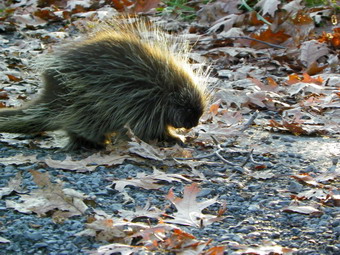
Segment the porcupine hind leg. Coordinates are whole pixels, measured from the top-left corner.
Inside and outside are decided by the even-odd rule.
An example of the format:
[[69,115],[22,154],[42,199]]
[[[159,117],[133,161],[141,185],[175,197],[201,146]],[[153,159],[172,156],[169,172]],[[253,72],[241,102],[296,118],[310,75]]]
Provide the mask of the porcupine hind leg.
[[98,141],[92,141],[85,138],[73,132],[69,131],[67,131],[69,137],[69,141],[64,150],[68,151],[85,150],[97,150],[104,149],[105,147],[105,138],[103,135],[102,139],[98,139]]

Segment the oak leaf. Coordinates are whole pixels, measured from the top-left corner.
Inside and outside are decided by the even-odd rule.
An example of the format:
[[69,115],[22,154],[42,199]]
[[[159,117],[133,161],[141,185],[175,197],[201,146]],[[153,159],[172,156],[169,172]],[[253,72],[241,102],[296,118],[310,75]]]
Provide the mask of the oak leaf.
[[280,1],[278,0],[261,0],[253,7],[260,7],[261,9],[261,13],[264,15],[268,14],[273,17],[276,10],[278,10],[278,6],[280,3]]
[[[284,42],[291,37],[283,32],[285,31],[272,32],[270,29],[266,29],[268,30],[262,32],[259,34],[255,34],[251,36],[252,38],[266,42],[274,44],[280,44]],[[267,48],[270,47],[266,45],[255,41],[252,41],[250,45],[251,47],[258,49]]]
[[48,158],[44,160],[47,165],[53,168],[55,168],[73,171],[80,172],[90,172],[95,170],[99,166],[113,166],[122,164],[126,159],[131,158],[127,155],[121,155],[113,153],[106,155],[101,155],[100,153],[96,153],[86,158],[79,160],[73,160],[69,155],[65,159],[61,161],[59,160],[55,160]]
[[2,237],[0,237],[0,243],[10,243],[11,241]]
[[292,205],[289,206],[283,209],[284,212],[288,212],[304,214],[311,215],[319,215],[323,214],[323,212],[316,208],[312,206],[293,205]]
[[52,217],[55,222],[61,222],[70,217],[84,214],[87,209],[87,205],[82,201],[89,198],[81,193],[72,189],[62,188],[62,183],[53,183],[50,181],[48,173],[41,173],[34,170],[29,170],[33,176],[34,181],[40,188],[32,191],[29,195],[21,195],[20,199],[21,203],[8,200],[6,202],[6,207],[13,208],[18,211],[24,213],[36,213],[39,217],[45,216],[49,213],[52,213]]
[[144,173],[138,173],[136,178],[132,178],[122,179],[115,181],[113,181],[116,190],[121,191],[128,185],[130,185],[143,188],[148,190],[149,189],[158,189],[162,185],[157,183],[160,181],[173,182],[180,182],[184,181],[191,182],[191,180],[179,174],[168,174],[160,171],[155,168],[154,167],[154,171],[152,175],[147,175]]
[[168,194],[166,198],[172,202],[178,211],[173,215],[173,219],[164,221],[167,222],[176,224],[193,226],[198,227],[202,227],[211,224],[216,221],[223,219],[223,217],[206,214],[202,214],[202,210],[213,204],[217,202],[217,195],[215,198],[200,202],[195,201],[200,190],[197,183],[193,183],[185,187],[183,194],[183,198],[176,197],[171,189]]
[[4,196],[10,195],[10,194],[14,192],[18,193],[22,193],[23,191],[22,186],[21,188],[22,182],[22,176],[20,172],[18,172],[15,177],[11,178],[9,181],[7,186],[5,187],[0,188],[0,199]]

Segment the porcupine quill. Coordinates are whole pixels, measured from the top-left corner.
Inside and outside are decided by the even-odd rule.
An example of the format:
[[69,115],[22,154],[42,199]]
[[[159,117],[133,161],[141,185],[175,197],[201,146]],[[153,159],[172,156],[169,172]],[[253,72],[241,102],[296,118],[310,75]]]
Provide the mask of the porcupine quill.
[[110,28],[106,27],[85,39],[62,47],[44,60],[43,81],[44,88],[37,100],[19,109],[6,109],[0,111],[0,132],[19,133],[36,133],[45,131],[62,130],[66,131],[70,139],[65,149],[69,150],[101,148],[105,146],[107,136],[114,132],[122,133],[126,132],[126,124],[136,136],[145,141],[156,140],[161,141],[179,139],[178,135],[170,131],[170,127],[189,129],[197,125],[207,103],[207,95],[203,70],[193,70],[188,63],[188,48],[185,42],[172,39],[158,28],[150,28],[144,21],[134,22],[114,22]]

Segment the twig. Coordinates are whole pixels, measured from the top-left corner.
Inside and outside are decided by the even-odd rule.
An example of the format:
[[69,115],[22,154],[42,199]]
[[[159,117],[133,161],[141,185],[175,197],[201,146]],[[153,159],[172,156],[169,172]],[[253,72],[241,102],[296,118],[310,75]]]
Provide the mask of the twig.
[[286,49],[286,47],[270,43],[256,39],[251,37],[245,36],[229,36],[231,37],[222,36],[222,38],[214,39],[216,38],[210,39],[208,38],[199,40],[202,41],[217,41],[223,39],[242,39],[254,41],[270,46],[274,48],[285,49]]
[[255,163],[253,164],[261,165],[261,163],[254,160],[252,152],[254,151],[252,149],[250,156],[250,162]]
[[257,118],[259,112],[260,111],[256,110],[253,115],[252,115],[248,121],[240,130],[242,132],[243,132],[251,126],[256,118]]
[[241,166],[242,167],[243,167],[247,164],[250,159],[251,159],[252,155],[254,149],[252,149],[248,154],[248,155],[245,161]]
[[[211,136],[211,137],[213,141],[216,146],[216,150],[212,153],[205,155],[201,155],[196,157],[188,158],[174,158],[177,160],[197,160],[205,158],[209,158],[215,155],[226,164],[236,167],[240,167],[243,169],[245,166],[249,161],[256,164],[261,164],[256,162],[255,162],[253,158],[253,149],[249,152],[245,161],[245,162],[240,165],[234,163],[229,161],[222,156],[221,153],[226,151],[226,148],[222,148],[224,147],[228,147],[224,144],[222,147],[222,144],[218,141],[219,140],[212,135]],[[259,112],[255,111],[254,113],[246,123],[240,128],[240,132],[243,132],[251,126],[256,118],[257,118]],[[233,142],[237,139],[236,137]]]

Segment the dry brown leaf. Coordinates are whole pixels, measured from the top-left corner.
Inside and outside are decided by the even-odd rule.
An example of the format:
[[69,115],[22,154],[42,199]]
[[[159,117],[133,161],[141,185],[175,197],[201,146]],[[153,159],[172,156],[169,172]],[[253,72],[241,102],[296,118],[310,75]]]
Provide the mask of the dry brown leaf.
[[106,255],[117,254],[128,255],[141,253],[143,251],[147,251],[146,247],[138,246],[127,245],[116,243],[111,244],[102,246],[101,246],[96,250],[98,251],[90,252],[91,255]]
[[0,238],[0,243],[10,243],[11,241],[5,238],[1,237]]
[[273,17],[274,17],[274,12],[278,10],[278,5],[281,4],[281,1],[277,0],[261,0],[253,7],[260,7],[261,11],[262,14],[264,15],[268,14]]
[[23,192],[23,188],[21,187],[22,183],[22,176],[20,172],[18,172],[15,177],[11,178],[8,183],[7,187],[4,187],[0,188],[0,199],[5,196],[9,195],[14,192],[18,193],[22,193]]
[[81,193],[72,189],[63,189],[61,183],[51,183],[48,173],[41,173],[34,170],[30,170],[36,183],[40,188],[32,191],[29,195],[20,195],[21,204],[7,199],[6,204],[7,208],[13,208],[18,211],[24,213],[35,213],[39,216],[46,216],[47,213],[52,212],[52,216],[54,220],[59,222],[67,218],[78,215],[82,215],[86,211],[87,207],[82,200],[89,198]]
[[130,136],[131,142],[129,142],[129,152],[137,155],[143,158],[161,161],[165,159],[165,156],[163,152],[158,148],[151,145],[141,140],[133,134],[131,130],[130,129],[128,135]]
[[336,194],[329,194],[323,202],[327,205],[330,206],[340,207],[340,195]]
[[239,0],[230,0],[226,1],[219,1],[209,2],[201,6],[197,16],[198,21],[199,20],[200,24],[210,24],[223,17],[225,17],[229,14],[237,14],[241,13],[241,11],[238,7],[239,3]]
[[269,77],[267,77],[267,79],[268,85],[265,84],[258,79],[254,78],[249,78],[253,83],[263,91],[268,91],[277,92],[279,88],[278,85],[273,78]]
[[76,234],[76,236],[91,236],[96,238],[96,240],[101,241],[111,242],[125,244],[131,244],[132,239],[133,239],[132,235],[141,231],[141,230],[149,228],[149,226],[145,224],[141,223],[135,223],[126,221],[119,219],[115,219],[108,217],[110,218],[106,218],[98,219],[93,222],[85,225],[88,228]]
[[305,174],[293,175],[292,177],[297,180],[313,186],[321,186],[323,185],[315,181],[314,177],[311,176],[307,173],[303,173]]
[[128,178],[115,181],[113,181],[112,185],[113,185],[115,189],[121,192],[125,187],[129,185],[133,186],[138,187],[149,190],[152,189],[158,189],[162,186],[159,184],[155,183],[156,181],[155,179],[151,178],[144,173],[138,173],[135,179],[130,179]]
[[[285,31],[272,32],[270,28],[266,29],[268,30],[262,32],[259,34],[255,34],[251,36],[251,37],[256,39],[262,41],[278,45],[286,41],[286,40],[291,37],[283,32]],[[249,44],[253,47],[257,49],[267,48],[271,46],[255,41],[253,41]]]
[[269,179],[275,177],[275,175],[271,170],[267,170],[265,171],[258,171],[250,173],[249,175],[256,179]]
[[[173,252],[177,253],[182,252],[196,255],[200,254],[209,242],[200,242],[195,239],[195,237],[169,224],[160,224],[153,226],[140,223],[135,223],[109,218],[97,220],[87,225],[87,229],[77,234],[79,236],[83,235],[96,237],[96,239],[109,242],[113,242],[113,244],[106,245],[98,248],[96,252],[91,252],[91,254],[104,255],[112,254],[112,252],[128,252],[128,254],[138,248],[138,250],[144,249],[148,251]],[[134,238],[139,238],[138,246],[132,246],[131,243]]]
[[284,208],[283,211],[286,212],[297,213],[311,215],[319,215],[323,214],[323,212],[316,208],[312,206],[293,205],[292,205],[289,206]]
[[214,247],[213,247],[204,252],[204,255],[223,255],[225,250],[226,250],[226,247],[224,246],[216,246]]
[[340,177],[340,171],[336,171],[334,172],[329,172],[323,173],[315,177],[315,179],[317,182],[321,182],[323,183],[335,180]]
[[[243,255],[247,254],[256,255],[269,255],[267,254],[276,255],[292,255],[299,250],[295,248],[289,248],[283,247],[271,241],[264,241],[262,245],[257,245],[257,247],[254,247],[244,248],[244,246],[238,251],[234,253],[237,255]],[[238,247],[233,247],[236,248]]]
[[222,28],[223,28],[223,31],[228,31],[237,23],[244,21],[244,15],[228,14],[230,15],[225,16],[214,22],[214,24],[209,28],[208,33],[213,33]]
[[301,51],[300,60],[308,67],[310,66],[317,61],[320,57],[329,55],[329,50],[327,44],[318,42],[319,41],[314,40],[310,40],[310,41],[303,42],[301,46]]
[[65,160],[59,161],[61,160],[55,160],[48,158],[44,160],[47,165],[51,167],[56,168],[80,172],[86,172],[95,171],[96,167],[105,165],[106,166],[114,166],[119,165],[123,163],[125,159],[132,158],[127,155],[120,155],[112,153],[105,155],[101,155],[99,152],[81,160],[72,160],[71,156],[67,156]]
[[138,173],[136,177],[136,178],[131,179],[133,178],[122,179],[115,181],[113,181],[113,185],[114,185],[116,190],[121,191],[126,187],[124,186],[130,185],[142,188],[149,190],[150,189],[157,189],[161,187],[163,185],[156,183],[161,180],[164,181],[171,183],[169,182],[180,182],[184,181],[191,182],[191,180],[184,177],[184,176],[177,174],[168,174],[160,171],[155,168],[154,167],[154,171],[152,175],[147,175],[144,173]]
[[202,210],[211,205],[217,202],[217,197],[207,200],[203,202],[197,202],[196,200],[197,196],[200,191],[198,184],[194,183],[190,185],[185,186],[183,194],[183,198],[176,197],[171,189],[168,194],[166,198],[172,202],[178,211],[172,215],[173,219],[164,221],[167,222],[176,224],[193,226],[198,227],[202,227],[211,224],[216,221],[223,219],[223,217],[216,216],[202,213]]
[[13,81],[18,82],[22,80],[22,78],[14,76],[15,75],[7,74],[8,77],[10,81]]
[[139,13],[144,12],[144,13],[149,12],[153,9],[157,7],[161,1],[159,0],[137,0],[132,8],[135,13]]
[[149,250],[154,251],[160,250],[173,251],[177,251],[190,252],[190,254],[200,254],[203,250],[207,243],[197,241],[194,236],[190,234],[185,232],[180,229],[168,224],[159,224],[155,226],[141,231],[133,236],[135,237],[142,237],[144,244]]
[[13,15],[13,19],[15,20],[16,24],[21,26],[23,28],[27,26],[34,27],[43,26],[47,24],[47,21],[44,20],[36,16],[34,16],[30,14],[15,14],[17,15]]
[[18,165],[30,163],[34,163],[40,161],[36,159],[36,155],[28,155],[28,156],[21,154],[16,154],[16,155],[11,157],[5,158],[1,158],[0,164],[7,165],[11,164]]

